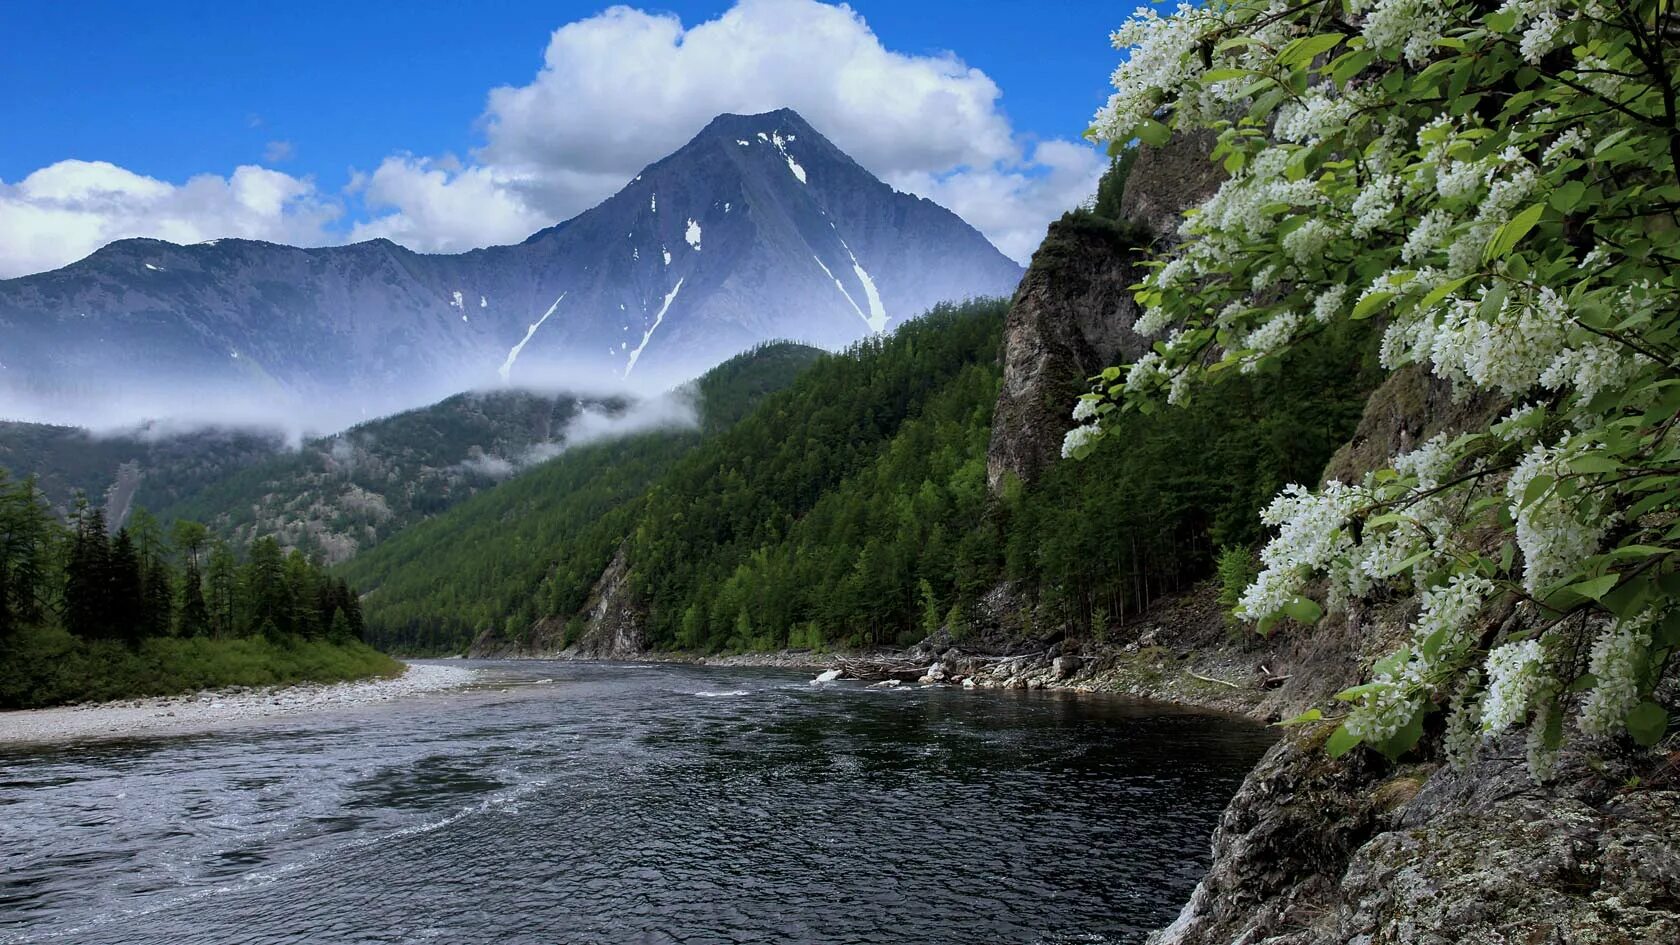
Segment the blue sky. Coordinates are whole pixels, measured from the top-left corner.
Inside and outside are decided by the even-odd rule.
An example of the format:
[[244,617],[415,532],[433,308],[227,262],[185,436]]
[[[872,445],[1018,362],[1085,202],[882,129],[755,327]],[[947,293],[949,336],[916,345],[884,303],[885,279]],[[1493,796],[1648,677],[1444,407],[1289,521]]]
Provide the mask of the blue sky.
[[[635,4],[646,15],[602,16],[605,4],[564,2],[374,3],[294,1],[283,5],[186,2],[12,5],[0,18],[9,40],[0,64],[0,121],[8,140],[0,155],[0,244],[0,277],[57,265],[112,237],[241,235],[309,243],[386,235],[422,250],[451,251],[508,239],[588,206],[697,129],[705,110],[788,103],[888,181],[953,206],[1013,255],[1023,256],[1055,206],[1075,199],[1101,161],[1070,149],[1102,100],[1116,56],[1105,38],[1130,9],[1100,2],[853,2],[854,17],[804,0]],[[486,219],[461,227],[453,219],[482,206]],[[885,90],[892,92],[881,122],[868,113]],[[647,78],[646,93],[611,98]],[[952,55],[984,76],[955,73]],[[714,79],[743,61],[745,77]],[[516,92],[492,106],[492,88]],[[551,37],[570,23],[566,43]]]

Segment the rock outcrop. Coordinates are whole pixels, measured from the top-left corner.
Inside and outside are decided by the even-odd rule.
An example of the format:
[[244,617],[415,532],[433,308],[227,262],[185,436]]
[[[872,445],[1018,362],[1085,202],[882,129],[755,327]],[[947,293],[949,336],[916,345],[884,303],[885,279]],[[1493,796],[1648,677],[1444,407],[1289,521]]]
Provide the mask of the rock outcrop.
[[562,655],[570,657],[600,659],[632,659],[644,654],[648,647],[644,627],[645,615],[634,599],[629,584],[629,568],[625,546],[621,546],[592,590],[585,611],[587,615],[582,634]]
[[987,464],[988,484],[996,493],[1008,475],[1029,482],[1058,457],[1062,435],[1071,428],[1070,409],[1076,397],[1088,387],[1088,378],[1118,360],[1133,360],[1144,351],[1145,341],[1130,330],[1138,314],[1128,287],[1145,273],[1138,265],[1144,255],[1126,231],[1104,221],[1074,217],[1052,224],[1014,296],[1005,325],[1002,386],[996,408]]
[[[1667,945],[1680,942],[1680,755],[1609,745],[1567,747],[1552,778],[1538,785],[1529,778],[1522,732],[1483,745],[1466,771],[1445,764],[1437,719],[1418,748],[1397,763],[1361,748],[1335,760],[1324,750],[1329,724],[1290,730],[1251,773],[1223,815],[1213,840],[1213,866],[1173,924],[1151,936],[1152,945]],[[1030,654],[981,656],[930,638],[926,657],[967,687],[1113,689],[1231,709],[1271,722],[1317,705],[1335,714],[1334,693],[1367,677],[1372,664],[1404,641],[1417,601],[1399,598],[1357,607],[1310,630],[1287,627],[1266,641],[1235,642],[1226,635],[1211,585],[1202,585],[1178,603],[1165,602],[1121,632],[1119,644],[1078,653],[1064,640]],[[1028,481],[1052,461],[1071,422],[1067,410],[1088,376],[1142,352],[1129,287],[1142,273],[1137,245],[1071,219],[1053,226],[1015,297],[1005,332],[1004,375],[987,466],[994,492],[1012,475]],[[1416,367],[1396,372],[1372,394],[1354,438],[1331,459],[1323,478],[1355,481],[1436,434],[1482,426],[1505,407],[1493,397],[1455,402],[1448,387]],[[1219,181],[1204,157],[1211,142],[1193,139],[1142,155],[1125,189],[1120,229],[1159,241],[1171,239],[1181,210],[1204,195]],[[1514,606],[1486,616],[1487,630],[1524,617]]]
[[645,633],[645,613],[635,600],[629,581],[629,567],[626,548],[621,545],[593,587],[583,609],[575,618],[546,617],[535,622],[523,637],[510,638],[494,628],[483,631],[468,649],[468,656],[475,658],[580,659],[638,659],[647,656],[648,644]]
[[1139,265],[1150,256],[1149,246],[1173,239],[1183,210],[1208,196],[1223,178],[1218,168],[1205,159],[1214,144],[1210,138],[1193,137],[1158,148],[1143,146],[1127,179],[1121,201],[1123,223],[1085,214],[1071,214],[1051,226],[1014,296],[1004,329],[1002,388],[995,412],[987,465],[988,485],[996,494],[1010,476],[1029,482],[1058,457],[1062,437],[1073,425],[1070,414],[1074,399],[1088,388],[1088,379],[1112,364],[1134,360],[1146,352],[1149,340],[1131,331],[1139,313],[1129,288],[1147,272]]

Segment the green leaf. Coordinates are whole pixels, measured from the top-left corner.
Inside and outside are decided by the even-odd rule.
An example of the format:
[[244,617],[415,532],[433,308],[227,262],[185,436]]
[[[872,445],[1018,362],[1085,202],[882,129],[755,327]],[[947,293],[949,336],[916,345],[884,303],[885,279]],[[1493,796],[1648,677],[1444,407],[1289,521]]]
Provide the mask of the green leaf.
[[1475,276],[1467,276],[1444,283],[1427,293],[1418,304],[1421,309],[1428,309],[1440,302],[1471,280]]
[[1568,585],[1562,589],[1596,601],[1599,601],[1616,586],[1620,579],[1619,573],[1613,572],[1602,576]]
[[1625,720],[1629,733],[1638,744],[1647,747],[1653,746],[1659,742],[1665,734],[1669,722],[1667,710],[1653,701],[1646,701],[1629,712]]
[[1322,608],[1315,602],[1309,598],[1303,597],[1296,597],[1286,604],[1283,609],[1284,613],[1297,622],[1309,626],[1317,623],[1323,616]]
[[1489,242],[1484,252],[1484,261],[1491,261],[1508,255],[1520,240],[1538,223],[1545,210],[1544,204],[1535,204],[1524,210],[1501,226]]
[[1204,82],[1222,82],[1245,77],[1251,74],[1250,70],[1231,67],[1223,67],[1207,70],[1201,74],[1200,79]]
[[1370,317],[1395,296],[1393,292],[1373,292],[1360,299],[1354,307],[1350,316],[1352,320],[1362,320]]
[[1601,452],[1588,452],[1576,458],[1569,463],[1569,468],[1572,472],[1590,474],[1605,474],[1617,472],[1623,468],[1622,463],[1615,459]]
[[1347,53],[1332,62],[1328,68],[1331,79],[1338,84],[1345,83],[1370,65],[1375,59],[1374,51],[1366,49]]
[[1294,40],[1285,46],[1277,56],[1277,61],[1281,66],[1290,67],[1307,63],[1316,57],[1340,44],[1344,37],[1341,33],[1326,33]]
[[1423,729],[1424,707],[1420,705],[1410,720],[1388,739],[1371,746],[1391,760],[1397,758],[1413,748],[1422,739]]
[[1340,758],[1362,742],[1360,738],[1348,732],[1345,726],[1339,726],[1326,742],[1326,752],[1333,758]]
[[1294,717],[1273,724],[1278,727],[1291,727],[1304,725],[1323,720],[1322,710],[1314,707]]
[[1554,482],[1553,477],[1543,474],[1536,474],[1525,488],[1519,509],[1526,509],[1535,503],[1549,491]]
[[1146,144],[1157,146],[1165,144],[1171,138],[1171,130],[1164,124],[1153,119],[1145,119],[1133,129],[1134,135]]
[[1572,180],[1560,185],[1553,193],[1550,199],[1551,206],[1561,213],[1567,213],[1574,209],[1580,202],[1585,193],[1586,188],[1584,183]]

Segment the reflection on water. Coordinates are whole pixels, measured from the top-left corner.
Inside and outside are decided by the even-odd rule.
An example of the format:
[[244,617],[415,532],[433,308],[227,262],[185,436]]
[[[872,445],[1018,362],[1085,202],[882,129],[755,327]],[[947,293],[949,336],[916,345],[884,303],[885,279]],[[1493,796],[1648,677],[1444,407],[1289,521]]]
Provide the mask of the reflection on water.
[[1224,803],[1270,740],[1265,731],[1226,719],[1107,699],[1050,694],[812,687],[800,676],[757,670],[494,663],[495,687],[212,735],[0,751],[0,942],[151,943],[1099,942],[1130,941],[1170,919],[1206,865],[1208,837]]

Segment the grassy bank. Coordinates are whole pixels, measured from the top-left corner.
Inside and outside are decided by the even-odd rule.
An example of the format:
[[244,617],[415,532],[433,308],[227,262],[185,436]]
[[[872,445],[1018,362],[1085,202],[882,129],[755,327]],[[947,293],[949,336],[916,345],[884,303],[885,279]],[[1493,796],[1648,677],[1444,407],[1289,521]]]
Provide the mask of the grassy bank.
[[58,628],[23,628],[0,642],[0,709],[36,708],[61,704],[175,694],[216,687],[281,685],[305,682],[328,683],[401,673],[403,664],[361,642],[334,642],[296,638],[276,641],[260,637],[225,639],[159,637],[146,639],[134,646],[115,641],[86,641]]

